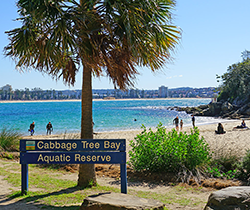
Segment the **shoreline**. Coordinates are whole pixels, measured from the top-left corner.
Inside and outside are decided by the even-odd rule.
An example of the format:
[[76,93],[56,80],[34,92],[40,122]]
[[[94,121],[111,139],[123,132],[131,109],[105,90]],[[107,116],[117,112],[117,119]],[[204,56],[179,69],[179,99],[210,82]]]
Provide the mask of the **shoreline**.
[[[93,99],[93,101],[122,101],[139,100],[195,100],[205,100],[209,99],[213,100],[210,98],[126,98],[122,99]],[[0,103],[26,103],[43,102],[81,102],[81,99],[69,99],[67,100],[0,100]]]
[[[225,134],[215,134],[215,130],[217,129],[217,123],[206,125],[199,125],[197,126],[200,132],[200,137],[198,138],[204,137],[205,141],[209,144],[210,149],[213,153],[213,156],[222,156],[226,157],[235,155],[241,157],[246,153],[246,150],[250,150],[250,138],[249,140],[250,133],[250,129],[244,129],[246,130],[240,129],[234,130],[233,128],[240,124],[242,120],[236,120],[234,121],[222,123],[226,132]],[[127,151],[127,158],[129,159],[128,153],[131,149],[130,145],[130,141],[133,140],[136,136],[142,132],[142,130],[132,130],[128,131],[122,131],[102,132],[98,133],[93,136],[93,139],[126,139]],[[30,136],[22,137],[28,139],[73,139],[80,138],[80,133],[70,133],[66,134],[57,134],[49,136],[45,135],[36,135],[32,137]],[[192,126],[184,126],[182,132],[185,132],[190,135]],[[174,125],[172,128],[166,128],[167,133],[173,129],[174,129]],[[245,120],[247,126],[250,126],[250,120]],[[154,131],[156,129],[151,129]]]
[[[100,131],[95,131],[94,129],[94,135],[110,134],[115,133],[113,134],[124,133],[136,133],[141,132],[144,130],[142,129],[128,129],[124,130],[120,130]],[[215,131],[219,122],[206,122],[208,123],[197,124],[196,127],[198,127],[199,130],[203,131],[208,129],[209,131],[213,125]],[[223,125],[225,124],[228,129],[231,124],[233,127],[234,127],[241,124],[241,119],[221,119],[221,121],[220,121]],[[32,137],[38,136],[39,137],[53,138],[56,136],[75,135],[80,135],[80,132],[73,132],[71,133],[58,133],[50,135],[42,134],[36,134]],[[179,131],[186,132],[193,128],[191,124],[184,126],[182,130],[179,129]],[[163,127],[165,127],[167,132],[172,131],[170,130],[175,129],[175,125],[174,124],[170,127],[168,127],[163,125]],[[245,122],[248,124],[246,125],[250,125],[250,120],[245,120]],[[155,128],[150,128],[154,131],[157,129]],[[23,137],[31,137],[26,135]],[[149,131],[149,128],[147,128],[147,131]]]
[[[198,128],[205,126],[210,126],[214,125],[215,128],[219,122],[223,124],[228,123],[233,123],[238,122],[238,124],[242,123],[240,119],[225,119],[217,117],[209,117],[217,121],[208,121],[199,123],[195,123]],[[135,129],[129,128],[123,128],[115,130],[99,130],[93,129],[93,132],[98,134],[117,133],[122,132],[120,133],[127,132],[140,132],[143,130],[140,126],[140,128],[133,128]],[[65,134],[65,130],[60,131],[56,131],[55,133],[51,135],[51,137],[55,136],[72,135],[80,135],[80,132],[70,131]],[[170,125],[164,125],[164,122],[163,125],[166,129],[168,131],[170,131],[175,128],[174,124]],[[192,128],[192,124],[190,119],[190,123],[188,123],[184,124],[183,129],[184,130]],[[40,131],[33,134],[36,136],[47,136],[45,133],[45,131],[41,133]],[[152,129],[152,130],[156,130],[156,127],[159,125],[157,124],[154,126],[149,127],[151,126],[146,127],[147,130]],[[202,116],[197,116],[202,118],[204,117]],[[28,135],[23,135],[26,136]]]

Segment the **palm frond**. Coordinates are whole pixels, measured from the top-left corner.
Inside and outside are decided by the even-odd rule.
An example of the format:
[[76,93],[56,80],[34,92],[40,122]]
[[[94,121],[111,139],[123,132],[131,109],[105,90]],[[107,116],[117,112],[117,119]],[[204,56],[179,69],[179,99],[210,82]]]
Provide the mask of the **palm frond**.
[[73,85],[75,81],[75,76],[79,68],[81,63],[90,68],[95,76],[101,76],[105,72],[113,82],[115,86],[124,89],[133,85],[133,81],[138,72],[135,66],[144,66],[149,67],[152,71],[156,71],[166,64],[171,58],[171,54],[177,45],[181,35],[181,31],[175,26],[171,24],[172,18],[172,10],[175,5],[175,1],[171,0],[107,0],[103,1],[99,0],[83,0],[79,1],[73,0],[18,0],[17,5],[22,23],[22,27],[7,32],[11,43],[5,47],[5,55],[11,57],[16,60],[16,66],[21,70],[25,70],[31,67],[39,71],[47,73],[56,79],[63,77],[64,82]]

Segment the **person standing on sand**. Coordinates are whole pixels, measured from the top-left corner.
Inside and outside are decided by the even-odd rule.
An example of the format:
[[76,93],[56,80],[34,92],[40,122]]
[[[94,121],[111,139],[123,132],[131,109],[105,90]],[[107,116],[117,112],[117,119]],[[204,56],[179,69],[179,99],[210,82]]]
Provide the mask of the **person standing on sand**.
[[194,129],[195,126],[195,119],[194,115],[190,115],[192,116],[192,123]]
[[182,130],[183,126],[183,120],[181,118],[180,125],[180,130]]
[[32,137],[34,133],[34,131],[35,123],[33,121],[30,125],[30,129],[29,130]]
[[173,120],[173,124],[175,124],[177,132],[179,129],[179,120],[178,116]]
[[49,122],[46,127],[47,131],[47,136],[48,134],[51,135],[51,133],[53,130],[53,128],[51,122]]

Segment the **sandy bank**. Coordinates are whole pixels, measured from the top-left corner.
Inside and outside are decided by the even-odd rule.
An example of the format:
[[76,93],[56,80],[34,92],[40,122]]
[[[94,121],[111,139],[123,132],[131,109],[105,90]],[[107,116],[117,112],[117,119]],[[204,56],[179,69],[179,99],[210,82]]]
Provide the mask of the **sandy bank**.
[[[203,136],[209,145],[211,150],[215,152],[214,156],[215,155],[223,154],[227,156],[230,154],[236,154],[240,156],[244,155],[247,149],[250,149],[250,129],[244,130],[239,129],[233,130],[234,126],[240,125],[241,121],[239,120],[234,120],[234,121],[223,123],[226,133],[219,135],[214,133],[217,127],[217,124],[211,124],[198,126],[200,132],[200,136]],[[143,130],[138,130],[134,131],[124,131],[108,132],[98,133],[94,135],[94,139],[126,139],[127,151],[130,150],[129,142],[135,138],[137,134],[138,134]],[[66,134],[66,137],[63,133],[59,135],[55,135],[47,136],[39,135],[31,137],[24,137],[26,138],[41,139],[45,138],[60,139],[64,138],[69,139],[74,139],[79,138],[80,134]],[[190,132],[191,127],[184,127],[182,131],[183,132],[191,133]],[[250,127],[250,120],[246,120],[246,124]],[[169,131],[174,128],[167,128],[167,131]]]

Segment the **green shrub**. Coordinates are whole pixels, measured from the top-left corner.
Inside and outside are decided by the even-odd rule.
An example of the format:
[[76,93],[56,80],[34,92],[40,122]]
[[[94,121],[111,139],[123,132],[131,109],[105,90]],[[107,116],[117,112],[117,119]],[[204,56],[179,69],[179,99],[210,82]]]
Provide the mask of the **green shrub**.
[[166,133],[166,129],[160,122],[155,133],[150,128],[148,133],[145,127],[146,126],[142,125],[143,130],[140,134],[135,137],[135,140],[130,142],[132,148],[129,152],[130,159],[129,164],[134,170],[139,171],[160,172],[164,172],[179,173],[194,172],[197,167],[201,166],[206,163],[211,159],[210,151],[208,145],[205,141],[203,137],[199,138],[199,132],[198,128],[191,129],[191,134],[183,133],[182,132],[178,133],[174,128],[171,132]]
[[14,151],[18,151],[19,145],[19,141],[21,137],[20,133],[17,130],[8,128],[2,128],[0,132],[0,150],[9,151],[9,152]]
[[212,176],[212,177],[217,178],[222,177],[222,174],[218,167],[208,167],[206,171],[206,172]]
[[233,179],[237,177],[238,177],[238,171],[237,169],[231,170],[227,170],[223,172],[220,168],[222,167],[220,166],[218,167],[208,167],[206,171],[209,174],[213,177],[215,178],[219,178],[223,177],[227,179]]
[[208,174],[209,175],[215,178],[224,177],[228,179],[231,179],[237,177],[238,171],[238,167],[240,162],[240,158],[236,155],[230,153],[226,153],[222,152],[220,154],[216,154],[215,158],[212,159],[206,171]]
[[250,150],[247,150],[246,154],[243,158],[242,165],[242,167],[245,171],[248,176],[250,175]]
[[215,158],[210,162],[206,170],[207,175],[217,178],[221,177],[225,178],[230,179],[236,178],[243,181],[246,181],[249,186],[250,184],[250,150],[247,150],[245,155],[246,156],[242,157],[235,155],[233,155],[229,153],[225,154],[223,153],[219,155],[217,153],[216,158]]
[[250,183],[250,150],[248,150],[247,149],[246,154],[242,159],[242,160],[238,165],[239,174],[238,172],[238,178],[242,180],[247,181],[248,186]]

